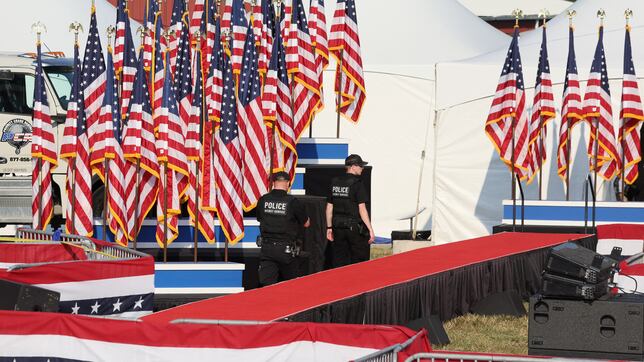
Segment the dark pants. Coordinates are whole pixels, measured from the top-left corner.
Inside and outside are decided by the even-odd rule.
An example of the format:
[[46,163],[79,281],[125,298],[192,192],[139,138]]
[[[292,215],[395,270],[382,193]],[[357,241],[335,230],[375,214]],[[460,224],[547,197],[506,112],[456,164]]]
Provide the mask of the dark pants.
[[263,286],[274,284],[281,280],[287,280],[295,278],[299,276],[299,264],[292,255],[285,252],[286,244],[282,243],[276,244],[268,244],[262,245],[260,256],[259,275],[259,283]]
[[368,242],[368,238],[359,234],[358,231],[344,228],[334,228],[333,233],[334,241],[332,242],[333,258],[333,266],[337,267],[351,264],[369,260],[370,256],[370,246]]

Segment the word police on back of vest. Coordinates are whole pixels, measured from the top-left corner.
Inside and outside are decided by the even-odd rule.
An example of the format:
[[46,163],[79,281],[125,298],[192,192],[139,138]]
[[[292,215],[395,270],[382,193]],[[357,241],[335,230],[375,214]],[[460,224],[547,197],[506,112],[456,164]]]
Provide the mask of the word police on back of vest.
[[264,213],[274,215],[286,215],[288,211],[288,204],[287,202],[283,202],[265,201],[263,207],[263,209]]
[[334,197],[349,197],[349,191],[350,187],[348,186],[333,186],[332,188],[332,192]]

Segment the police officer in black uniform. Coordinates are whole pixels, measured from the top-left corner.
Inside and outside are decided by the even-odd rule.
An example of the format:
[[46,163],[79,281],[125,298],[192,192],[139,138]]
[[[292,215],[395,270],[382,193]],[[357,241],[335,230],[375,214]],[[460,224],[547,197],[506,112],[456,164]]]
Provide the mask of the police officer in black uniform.
[[257,219],[260,223],[260,238],[257,243],[261,245],[259,273],[259,281],[262,286],[277,283],[281,275],[281,281],[298,277],[299,263],[295,261],[301,245],[302,227],[308,227],[310,222],[303,204],[293,196],[286,193],[289,187],[290,177],[288,173],[281,171],[274,174],[272,178],[274,189],[260,198],[257,209]]
[[342,176],[334,178],[331,183],[330,195],[327,201],[326,213],[327,227],[327,239],[332,242],[334,268],[340,266],[368,260],[370,256],[370,245],[375,239],[366,206],[368,195],[366,189],[360,178],[366,162],[357,154],[351,154],[345,160],[346,173]]

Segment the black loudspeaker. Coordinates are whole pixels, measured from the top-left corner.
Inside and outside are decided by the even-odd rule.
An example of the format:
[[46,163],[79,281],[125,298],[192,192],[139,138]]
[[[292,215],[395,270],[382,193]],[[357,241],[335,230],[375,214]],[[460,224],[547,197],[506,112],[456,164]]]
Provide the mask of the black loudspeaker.
[[60,293],[38,287],[6,280],[0,278],[0,310],[35,311],[58,312],[58,306],[60,297]]
[[438,315],[431,315],[428,317],[424,317],[407,322],[405,326],[415,331],[419,331],[424,327],[428,332],[429,338],[432,345],[445,345],[451,343],[448,336],[444,329],[443,324]]
[[642,361],[644,357],[643,347],[644,343],[644,295],[620,294],[591,302],[578,300],[558,299],[533,296],[530,300],[529,331],[528,341],[529,355],[542,355],[563,357],[625,359]]
[[617,265],[616,261],[609,257],[605,257],[591,250],[572,242],[568,242],[551,248],[546,262],[545,271],[551,273],[592,283],[597,283],[608,279]]
[[492,294],[474,304],[471,308],[471,313],[482,315],[499,315],[520,316],[524,316],[527,314],[520,295],[515,290],[510,290]]
[[608,293],[609,289],[607,279],[596,284],[592,284],[582,281],[557,275],[546,273],[544,273],[541,294],[550,297],[567,298],[593,300],[599,298]]

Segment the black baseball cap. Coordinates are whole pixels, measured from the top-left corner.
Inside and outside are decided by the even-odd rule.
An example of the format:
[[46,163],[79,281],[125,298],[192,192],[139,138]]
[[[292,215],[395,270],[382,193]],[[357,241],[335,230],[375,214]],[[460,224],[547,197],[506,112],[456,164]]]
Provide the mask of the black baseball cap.
[[362,167],[363,167],[369,163],[365,161],[359,155],[355,154],[350,154],[345,160],[345,166],[349,166],[356,165]]
[[274,173],[272,176],[272,180],[273,182],[278,181],[289,181],[290,183],[290,176],[287,172],[283,171],[281,171]]

